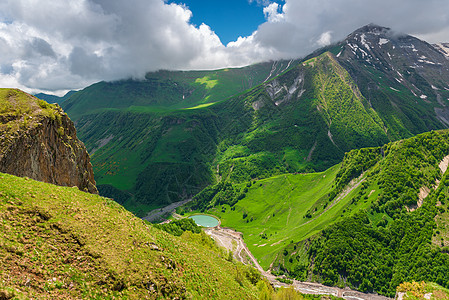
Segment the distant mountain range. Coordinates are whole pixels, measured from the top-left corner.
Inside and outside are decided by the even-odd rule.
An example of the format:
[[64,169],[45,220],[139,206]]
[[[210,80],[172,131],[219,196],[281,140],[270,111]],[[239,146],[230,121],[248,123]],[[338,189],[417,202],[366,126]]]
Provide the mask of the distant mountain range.
[[53,95],[42,93],[38,93],[33,96],[46,101],[49,103],[55,103],[60,104],[70,97],[71,96],[77,92],[75,91],[70,91],[65,94],[65,95],[61,97]]
[[191,197],[208,185],[223,180],[239,182],[253,178],[262,178],[287,172],[305,172],[325,169],[339,162],[346,151],[356,148],[379,145],[430,130],[447,128],[449,124],[449,61],[442,50],[411,36],[395,34],[391,29],[373,25],[368,25],[357,30],[340,43],[318,50],[303,60],[281,61],[254,65],[245,68],[210,71],[162,71],[148,74],[143,81],[129,80],[97,83],[69,97],[62,105],[75,122],[81,138],[90,152],[100,193],[113,198],[141,216],[148,210]]

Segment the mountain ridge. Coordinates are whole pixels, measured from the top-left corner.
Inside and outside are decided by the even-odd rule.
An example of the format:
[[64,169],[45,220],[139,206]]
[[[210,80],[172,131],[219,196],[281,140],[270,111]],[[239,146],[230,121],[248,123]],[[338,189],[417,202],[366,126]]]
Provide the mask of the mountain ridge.
[[75,91],[71,90],[64,95],[60,97],[58,96],[44,93],[40,93],[34,94],[34,96],[40,99],[44,100],[49,103],[56,103],[60,105],[71,96],[77,92],[78,91]]
[[[418,133],[416,123],[427,131],[433,129],[441,129],[449,125],[446,119],[449,94],[448,95],[449,67],[447,59],[431,45],[411,36],[400,34],[395,34],[391,29],[372,25],[368,25],[352,33],[341,43],[335,47],[340,47],[337,59],[350,73],[371,105],[376,109],[387,123],[389,134],[395,139],[398,133],[399,128],[409,128],[409,136],[413,135]],[[398,121],[393,121],[392,112],[398,117]],[[385,79],[380,81],[376,76],[380,76]]]

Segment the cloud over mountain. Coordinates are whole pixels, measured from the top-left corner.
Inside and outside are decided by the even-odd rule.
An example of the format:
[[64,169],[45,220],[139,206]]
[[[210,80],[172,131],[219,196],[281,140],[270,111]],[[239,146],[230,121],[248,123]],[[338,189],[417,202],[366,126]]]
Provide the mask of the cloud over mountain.
[[449,41],[449,2],[442,0],[397,0],[393,2],[385,0],[373,1],[347,0],[287,0],[282,4],[262,2],[266,20],[251,36],[243,37],[226,45],[222,44],[219,38],[206,23],[196,27],[189,23],[192,12],[184,6],[159,0],[64,0],[55,1],[19,0],[1,0],[0,5],[0,46],[2,53],[0,60],[0,85],[20,87],[29,90],[42,90],[53,91],[80,88],[99,80],[113,80],[128,77],[141,77],[148,71],[159,69],[208,69],[231,66],[240,66],[264,60],[297,57],[304,55],[316,48],[340,39],[358,27],[372,22],[398,30],[436,40]]

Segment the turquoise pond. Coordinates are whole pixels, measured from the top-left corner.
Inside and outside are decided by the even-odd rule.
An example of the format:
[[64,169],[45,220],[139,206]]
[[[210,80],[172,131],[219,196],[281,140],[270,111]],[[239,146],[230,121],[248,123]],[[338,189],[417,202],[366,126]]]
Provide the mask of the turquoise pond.
[[200,226],[207,227],[214,227],[218,225],[219,223],[218,219],[215,218],[207,215],[195,215],[193,216],[188,217],[192,219],[193,219],[196,224]]

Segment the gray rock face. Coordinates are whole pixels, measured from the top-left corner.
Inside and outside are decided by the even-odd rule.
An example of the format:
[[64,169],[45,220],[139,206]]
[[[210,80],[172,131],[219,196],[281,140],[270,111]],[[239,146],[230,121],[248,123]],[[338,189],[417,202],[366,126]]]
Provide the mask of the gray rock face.
[[[346,39],[335,46],[335,55],[337,60],[351,75],[370,105],[382,116],[396,115],[398,127],[410,127],[410,135],[434,129],[449,128],[449,44],[431,45],[412,36],[398,33],[388,28],[375,25],[367,25],[350,34]],[[400,138],[393,134],[393,139]],[[393,126],[389,132],[393,133]]]
[[42,110],[37,104],[37,99],[22,92],[14,90],[15,96],[0,100],[11,103],[17,102],[17,97],[28,97],[30,109],[24,114],[17,113],[12,110],[0,117],[0,172],[7,173],[17,176],[28,177],[36,180],[63,186],[76,186],[81,190],[92,193],[98,194],[89,155],[83,143],[78,140],[73,122],[68,117],[59,106],[49,106]]

